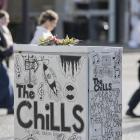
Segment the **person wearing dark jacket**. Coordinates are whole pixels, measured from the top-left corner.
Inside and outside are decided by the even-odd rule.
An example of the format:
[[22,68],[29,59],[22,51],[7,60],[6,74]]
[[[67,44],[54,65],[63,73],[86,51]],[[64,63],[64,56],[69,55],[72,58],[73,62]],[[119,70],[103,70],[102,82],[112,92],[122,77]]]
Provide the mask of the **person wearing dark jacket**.
[[[127,109],[126,115],[127,115],[133,118],[140,118],[140,116],[135,114],[134,112],[133,112],[136,107],[138,104],[140,100],[140,85],[139,87],[134,93],[130,99],[128,104],[129,106],[128,111]],[[139,63],[138,72],[138,78],[140,84],[140,60],[137,62]]]
[[6,112],[9,114],[13,114],[14,112],[13,106],[14,102],[14,97],[13,88],[10,82],[9,76],[8,74],[6,65],[4,65],[4,61],[6,62],[13,53],[13,42],[11,34],[7,26],[9,22],[9,15],[6,11],[0,10],[0,108],[7,108],[8,111]]

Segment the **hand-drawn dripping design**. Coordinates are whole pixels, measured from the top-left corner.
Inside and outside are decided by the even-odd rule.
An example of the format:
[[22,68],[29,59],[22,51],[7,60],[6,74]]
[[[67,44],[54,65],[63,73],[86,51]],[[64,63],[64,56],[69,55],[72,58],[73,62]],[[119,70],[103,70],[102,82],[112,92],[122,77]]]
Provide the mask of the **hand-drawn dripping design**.
[[80,70],[80,62],[81,56],[69,56],[65,55],[64,57],[64,55],[60,55],[60,59],[63,72],[64,70],[65,75],[69,75],[69,74],[73,77],[74,77],[76,73]]
[[75,85],[71,83],[67,83],[65,86],[64,90],[64,94],[65,98],[69,101],[74,101],[76,98],[76,93],[77,91],[75,86],[73,86]]
[[56,80],[56,76],[52,69],[47,66],[49,65],[43,64],[43,70],[45,82],[47,83],[50,88],[52,92],[55,96],[58,96],[58,92],[59,93],[61,89],[60,85]]

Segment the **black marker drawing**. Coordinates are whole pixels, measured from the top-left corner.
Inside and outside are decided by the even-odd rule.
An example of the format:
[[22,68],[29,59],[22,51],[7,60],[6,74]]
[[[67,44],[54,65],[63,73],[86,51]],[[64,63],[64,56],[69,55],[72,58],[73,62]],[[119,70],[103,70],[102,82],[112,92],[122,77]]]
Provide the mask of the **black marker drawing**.
[[113,72],[112,68],[108,67],[105,67],[95,66],[93,70],[93,75],[94,73],[95,77],[101,77],[99,78],[106,77],[112,77],[113,76]]
[[117,52],[115,52],[115,57],[114,55],[113,59],[115,63],[115,65],[120,65],[121,61],[121,52],[119,51]]
[[[115,133],[119,133],[118,131],[119,129],[121,133],[121,113],[122,106],[120,102],[119,101],[120,96],[119,96],[121,91],[119,87],[120,83],[119,79],[117,84],[115,81],[121,77],[120,64],[121,66],[121,54],[120,52],[116,52],[112,53],[111,51],[111,53],[107,55],[103,53],[98,53],[98,57],[96,55],[96,59],[101,57],[101,64],[100,61],[96,61],[94,57],[92,57],[92,63],[94,63],[94,65],[91,72],[92,74],[92,79],[98,78],[97,83],[92,85],[93,86],[90,91],[90,102],[89,106],[90,120],[91,127],[90,130],[91,134],[90,139],[97,140],[104,140],[102,139],[109,140],[115,140],[114,137],[115,137]],[[120,140],[121,136],[121,134],[119,136],[119,140]],[[107,81],[101,83],[100,81]],[[95,83],[94,79],[93,82],[91,83]],[[106,83],[109,83],[108,86],[107,85]],[[116,131],[115,127],[116,128],[118,129]],[[109,88],[104,88],[107,87],[108,87]]]
[[114,78],[116,79],[120,78],[121,74],[120,69],[118,68],[114,68]]
[[114,76],[115,80],[119,79],[121,76],[121,69],[120,71],[121,63],[121,53],[119,50],[117,53],[116,51],[113,58],[114,64]]
[[30,55],[26,56],[23,56],[25,65],[25,70],[29,71],[29,81],[28,82],[30,83],[27,84],[28,88],[33,88],[33,85],[31,79],[31,71],[32,71],[36,72],[39,66],[38,62],[35,56],[34,55],[28,56]]
[[79,71],[80,67],[80,62],[81,56],[68,56],[60,55],[60,57],[62,69],[67,76],[68,72],[73,78],[78,71]]
[[80,135],[79,137],[78,134],[74,133],[73,132],[72,136],[69,137],[68,140],[82,140]]
[[92,57],[92,63],[95,64],[99,64],[100,63],[100,59],[98,54],[96,52]]
[[65,135],[61,133],[57,135],[55,140],[66,140],[65,137]]
[[40,83],[38,90],[38,94],[39,98],[41,101],[44,100],[45,93],[44,92],[44,83]]
[[38,58],[34,55],[31,55],[27,54],[29,55],[24,55],[22,56],[24,60],[25,71],[29,71],[28,76],[29,77],[27,86],[29,87],[27,88],[33,88],[34,85],[32,81],[32,70],[35,74],[37,70],[38,70],[39,66],[39,61],[43,61],[45,60],[49,61],[43,57],[45,56],[40,57],[40,59],[36,59]]
[[52,70],[52,69],[47,66],[49,65],[43,64],[43,69],[44,77],[45,81],[49,86],[54,95],[58,96],[58,92],[59,93],[61,88],[57,86],[60,85],[56,83],[58,83],[56,80],[56,76]]
[[22,68],[20,60],[20,57],[19,56],[15,56],[15,71],[16,77],[17,79],[21,77]]
[[67,83],[64,89],[64,94],[65,98],[69,101],[74,101],[76,97],[76,91],[77,93],[76,88],[72,83]]
[[104,67],[109,66],[111,65],[111,56],[109,55],[103,55],[102,58],[102,66],[106,66]]
[[28,135],[20,139],[21,138],[15,138],[15,140],[39,140],[37,137],[31,134],[29,135]]

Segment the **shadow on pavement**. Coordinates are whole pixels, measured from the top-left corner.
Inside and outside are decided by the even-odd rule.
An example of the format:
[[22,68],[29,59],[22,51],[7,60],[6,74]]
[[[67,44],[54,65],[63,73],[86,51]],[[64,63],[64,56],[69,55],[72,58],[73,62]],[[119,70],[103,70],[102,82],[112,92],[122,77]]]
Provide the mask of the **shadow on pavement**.
[[139,125],[135,125],[134,127],[134,125],[123,129],[123,134],[134,133],[135,132],[139,132],[140,130],[140,123]]
[[3,137],[5,138],[0,138],[0,140],[14,140],[14,137]]

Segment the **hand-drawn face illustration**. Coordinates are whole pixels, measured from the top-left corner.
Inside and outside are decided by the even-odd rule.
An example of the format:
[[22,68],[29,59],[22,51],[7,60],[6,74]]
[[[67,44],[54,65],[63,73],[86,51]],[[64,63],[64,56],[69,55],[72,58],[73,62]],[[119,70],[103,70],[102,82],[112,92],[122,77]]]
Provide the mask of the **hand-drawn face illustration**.
[[73,83],[67,83],[65,86],[64,90],[64,94],[65,98],[69,101],[74,101],[76,97],[76,91],[77,93],[76,88]]

